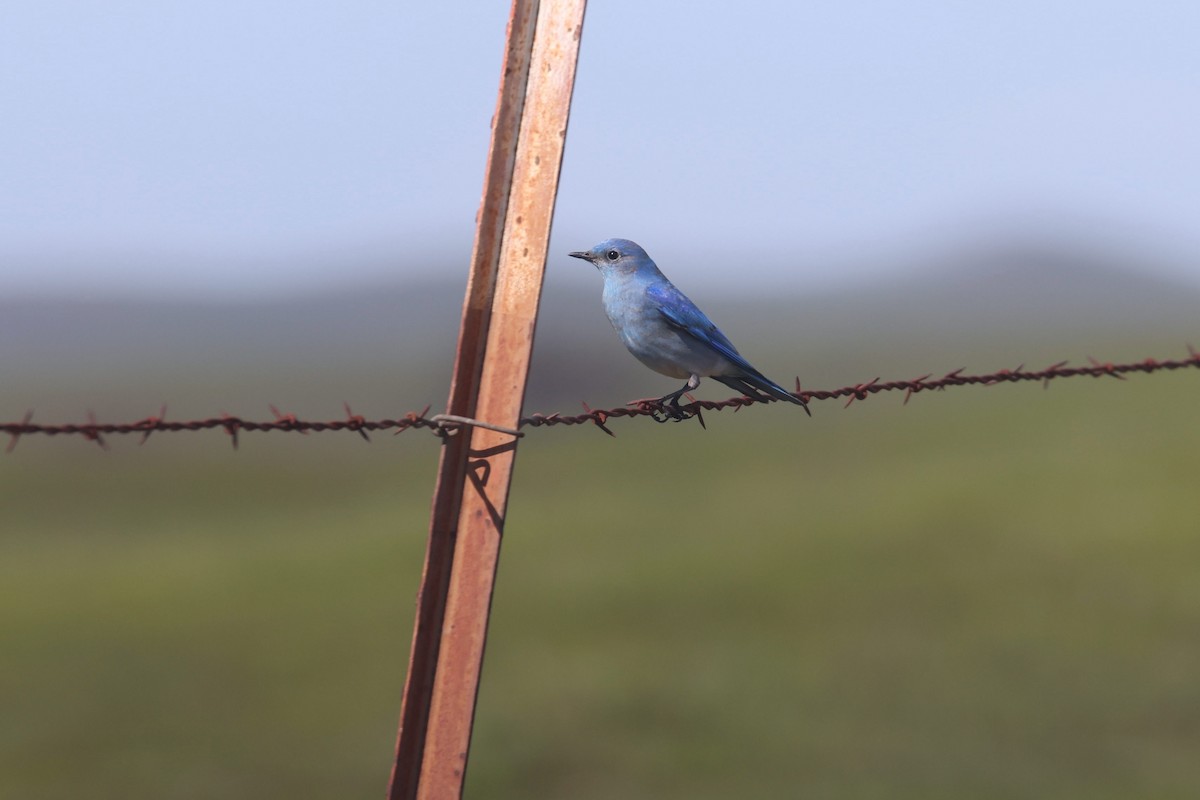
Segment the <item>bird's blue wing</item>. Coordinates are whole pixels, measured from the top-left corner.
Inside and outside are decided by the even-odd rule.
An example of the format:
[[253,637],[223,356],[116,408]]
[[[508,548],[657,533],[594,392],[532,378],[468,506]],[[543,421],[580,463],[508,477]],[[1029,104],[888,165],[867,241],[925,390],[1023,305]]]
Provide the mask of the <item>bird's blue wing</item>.
[[710,347],[738,366],[753,372],[757,372],[738,352],[732,343],[700,309],[671,283],[657,283],[648,287],[646,291],[647,297],[654,303],[667,322],[673,327],[686,333],[698,341]]
[[669,282],[661,282],[650,285],[646,291],[647,299],[657,306],[665,321],[673,328],[681,331],[720,354],[744,373],[740,376],[714,376],[719,381],[752,397],[761,398],[755,391],[760,391],[776,399],[792,402],[803,406],[806,413],[810,413],[804,400],[794,395],[768,379],[740,355],[732,343],[699,308]]

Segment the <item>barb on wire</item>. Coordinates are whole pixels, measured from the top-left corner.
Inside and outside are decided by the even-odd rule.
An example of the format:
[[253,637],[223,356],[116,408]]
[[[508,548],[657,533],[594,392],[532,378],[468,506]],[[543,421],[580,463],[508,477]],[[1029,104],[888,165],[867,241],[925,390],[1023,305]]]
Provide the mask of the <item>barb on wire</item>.
[[363,428],[366,423],[365,418],[360,415],[355,415],[352,410],[348,402],[344,402],[343,406],[347,416],[347,421],[349,422],[348,429],[356,431],[363,439],[369,443],[370,439],[367,433]]
[[[495,425],[487,422],[442,414],[427,417],[430,407],[392,419],[369,420],[354,414],[348,404],[344,404],[346,419],[327,421],[306,421],[269,405],[274,421],[254,421],[223,413],[219,417],[186,421],[167,421],[165,404],[158,415],[130,423],[100,423],[90,411],[84,424],[34,424],[32,409],[18,422],[0,423],[0,433],[10,436],[5,452],[11,452],[22,435],[77,435],[108,449],[104,436],[141,433],[143,444],[151,433],[224,429],[236,450],[240,432],[276,431],[289,432],[354,431],[369,442],[368,432],[392,430],[397,434],[413,429],[426,429],[443,438],[458,430],[473,426],[486,428],[517,436],[525,435],[520,431]],[[1129,373],[1150,373],[1200,367],[1200,353],[1188,345],[1188,358],[1161,360],[1148,357],[1142,361],[1118,364],[1089,358],[1090,366],[1070,367],[1065,360],[1041,370],[1027,371],[1024,366],[978,375],[965,374],[962,367],[933,380],[931,373],[913,379],[883,382],[879,378],[832,390],[802,390],[797,377],[795,395],[807,402],[845,398],[845,407],[879,393],[904,391],[904,405],[917,393],[959,386],[994,386],[1002,383],[1039,382],[1047,386],[1051,380],[1085,376],[1096,378],[1109,377],[1124,380]],[[591,424],[611,436],[616,436],[607,425],[612,419],[642,417],[660,418],[669,411],[657,400],[638,400],[628,405],[610,409],[594,409],[583,402],[584,413],[576,415],[534,413],[520,420],[520,429]],[[721,401],[697,400],[688,394],[689,404],[679,405],[680,419],[695,418],[703,426],[702,412],[732,408],[735,412],[746,406],[769,401],[740,396]]]

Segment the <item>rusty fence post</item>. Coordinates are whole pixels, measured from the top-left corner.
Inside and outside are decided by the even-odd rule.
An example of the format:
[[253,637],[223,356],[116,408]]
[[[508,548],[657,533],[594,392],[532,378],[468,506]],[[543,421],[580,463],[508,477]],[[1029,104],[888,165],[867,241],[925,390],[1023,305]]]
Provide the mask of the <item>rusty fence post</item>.
[[[517,428],[523,400],[564,143],[586,0],[514,0],[488,159],[447,414],[473,418],[507,428]],[[390,800],[458,798],[462,792],[493,589],[517,439],[510,434],[479,428],[464,428],[449,436],[443,449],[434,496],[429,537],[389,792]]]

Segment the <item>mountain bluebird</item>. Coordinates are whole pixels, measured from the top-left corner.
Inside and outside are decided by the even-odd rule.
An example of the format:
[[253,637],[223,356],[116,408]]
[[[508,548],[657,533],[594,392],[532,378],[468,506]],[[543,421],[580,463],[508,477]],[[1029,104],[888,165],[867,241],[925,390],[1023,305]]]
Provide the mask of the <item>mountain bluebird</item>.
[[661,398],[659,402],[670,406],[670,417],[683,419],[679,398],[684,393],[697,388],[702,377],[710,377],[756,400],[778,399],[798,404],[811,416],[805,402],[768,379],[748,362],[707,316],[666,278],[645,251],[633,241],[609,238],[588,250],[568,254],[592,263],[604,277],[603,304],[608,318],[629,351],[646,366],[666,376],[688,380],[682,388]]

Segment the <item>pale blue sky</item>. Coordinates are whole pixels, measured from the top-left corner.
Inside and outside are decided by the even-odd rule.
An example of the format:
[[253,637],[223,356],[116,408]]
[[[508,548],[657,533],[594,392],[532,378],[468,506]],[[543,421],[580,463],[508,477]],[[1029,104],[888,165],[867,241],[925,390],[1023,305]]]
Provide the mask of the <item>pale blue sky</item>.
[[[1200,2],[765,2],[734,8],[726,2],[657,3],[634,0],[593,0],[587,17],[552,251],[579,249],[611,235],[638,239],[680,283],[724,281],[717,264],[732,253],[771,283],[797,288],[870,276],[898,254],[978,235],[1032,230],[1151,251],[1200,283]],[[224,295],[236,286],[254,294],[421,274],[449,265],[465,274],[503,43],[508,3],[45,0],[8,7],[0,33],[0,269],[6,290]],[[564,257],[551,260],[551,280],[591,280]]]

